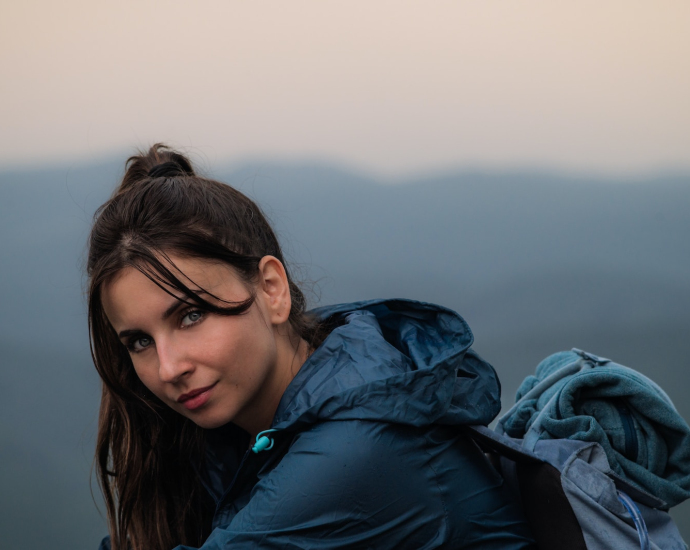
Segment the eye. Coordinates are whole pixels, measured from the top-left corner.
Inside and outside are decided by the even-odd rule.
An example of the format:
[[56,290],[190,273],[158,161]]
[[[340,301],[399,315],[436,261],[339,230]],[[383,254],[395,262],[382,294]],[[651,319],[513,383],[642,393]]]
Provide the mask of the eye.
[[204,316],[204,312],[197,310],[191,310],[184,314],[181,321],[181,327],[188,327],[193,325],[201,321]]
[[153,344],[153,339],[147,336],[142,336],[131,339],[127,344],[127,349],[131,352],[137,353],[143,351],[149,347]]

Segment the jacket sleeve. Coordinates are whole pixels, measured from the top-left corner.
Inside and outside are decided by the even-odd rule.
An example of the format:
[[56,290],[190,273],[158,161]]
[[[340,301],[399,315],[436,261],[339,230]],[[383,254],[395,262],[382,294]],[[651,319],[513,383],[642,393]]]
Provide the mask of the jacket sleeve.
[[[470,461],[447,468],[449,446],[457,447],[457,437],[431,441],[429,430],[394,424],[358,421],[339,421],[320,424],[299,435],[278,465],[255,486],[249,502],[226,527],[214,530],[201,550],[240,549],[305,549],[382,548],[411,549],[447,547],[513,550],[530,548],[530,538],[523,523],[490,487],[495,479],[486,480]],[[463,487],[464,494],[453,494],[458,489],[446,480],[449,474],[458,477],[460,471],[463,479],[451,483]],[[471,453],[477,454],[477,448],[467,446]],[[175,550],[192,550],[182,546]]]

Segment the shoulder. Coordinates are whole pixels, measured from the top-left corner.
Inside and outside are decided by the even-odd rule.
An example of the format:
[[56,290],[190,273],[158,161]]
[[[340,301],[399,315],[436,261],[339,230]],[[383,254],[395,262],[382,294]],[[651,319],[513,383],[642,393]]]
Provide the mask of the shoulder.
[[419,483],[416,499],[422,494],[428,493],[427,484],[431,471],[423,472],[429,456],[424,450],[423,438],[418,428],[381,422],[358,420],[330,421],[317,424],[295,436],[287,453],[271,472],[257,484],[257,489],[271,477],[271,483],[299,483],[305,493],[322,495],[324,499],[339,500],[343,498],[371,503],[378,500],[385,501],[402,496],[403,487]]
[[[477,448],[455,429],[441,426],[423,428],[391,423],[349,420],[324,422],[296,435],[288,451],[274,468],[262,475],[253,490],[249,503],[235,518],[229,528],[237,533],[270,532],[273,539],[281,532],[291,541],[297,534],[313,539],[328,538],[334,547],[411,548],[435,547],[446,544],[476,542],[487,535],[476,523],[487,519],[495,529],[505,524],[508,538],[521,521],[510,511],[498,477],[490,468]],[[511,540],[504,539],[485,548],[519,548]]]
[[373,547],[395,547],[393,540],[400,540],[402,547],[405,538],[413,537],[419,540],[431,540],[445,533],[447,519],[443,502],[425,452],[414,444],[416,437],[410,437],[409,427],[377,422],[349,420],[319,423],[296,435],[288,451],[274,468],[262,475],[253,490],[249,503],[233,520],[230,529],[241,531],[255,530],[260,524],[262,530],[308,533],[312,536],[342,539],[342,546],[369,544]]
[[348,548],[413,549],[446,547],[515,550],[529,547],[530,541],[522,521],[504,498],[499,481],[484,469],[488,465],[478,450],[454,428],[436,426],[424,428],[383,422],[349,420],[318,423],[293,437],[283,457],[276,455],[271,467],[261,471],[247,503],[224,528],[216,529],[203,548],[213,550],[224,548]]

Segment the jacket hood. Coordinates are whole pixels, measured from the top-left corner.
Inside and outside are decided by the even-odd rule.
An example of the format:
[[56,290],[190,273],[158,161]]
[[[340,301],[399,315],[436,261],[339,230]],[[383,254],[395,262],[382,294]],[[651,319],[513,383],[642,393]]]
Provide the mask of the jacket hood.
[[325,340],[305,362],[283,395],[275,415],[272,427],[277,430],[303,429],[307,425],[327,420],[367,420],[393,422],[416,426],[436,424],[456,425],[465,424],[488,424],[500,411],[500,384],[493,368],[469,348],[474,340],[469,326],[457,313],[436,305],[406,300],[376,300],[324,307],[311,312],[319,318],[336,326]]

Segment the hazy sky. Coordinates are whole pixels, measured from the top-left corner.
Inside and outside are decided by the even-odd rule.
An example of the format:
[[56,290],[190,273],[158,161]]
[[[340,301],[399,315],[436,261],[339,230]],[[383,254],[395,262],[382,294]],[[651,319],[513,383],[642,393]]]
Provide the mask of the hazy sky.
[[463,166],[516,167],[531,166],[625,174],[690,167],[690,5],[689,1],[527,0],[422,1],[388,0],[157,0],[81,1],[73,0],[0,0],[0,165],[25,165],[50,160],[72,161],[123,151],[159,140],[190,148],[213,164],[253,157],[333,160],[388,174]]

